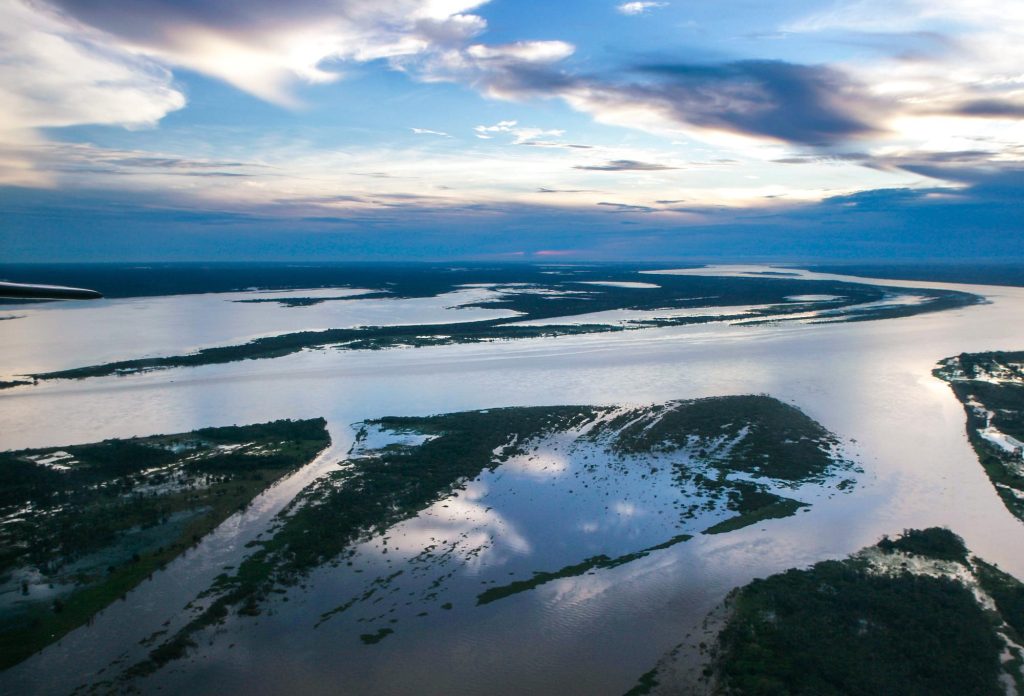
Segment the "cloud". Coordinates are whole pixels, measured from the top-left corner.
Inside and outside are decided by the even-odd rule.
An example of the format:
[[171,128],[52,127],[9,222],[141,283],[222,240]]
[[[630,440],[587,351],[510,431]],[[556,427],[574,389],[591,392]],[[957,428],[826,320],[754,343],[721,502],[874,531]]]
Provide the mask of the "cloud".
[[602,201],[597,204],[598,205],[612,208],[611,212],[620,213],[650,213],[655,212],[656,209],[648,206],[645,206]]
[[537,193],[593,193],[597,191],[591,189],[558,189],[543,187],[538,187],[536,190]]
[[250,0],[245,3],[151,0],[112,4],[83,0],[52,0],[60,10],[82,23],[103,31],[121,46],[171,66],[179,66],[213,76],[268,101],[287,106],[298,106],[294,85],[334,82],[341,74],[328,64],[347,61],[358,62],[406,57],[464,42],[486,28],[483,18],[467,13],[487,0],[377,0],[372,3],[359,0],[334,0],[327,2],[304,0],[282,3],[272,0]]
[[773,159],[772,162],[782,164],[810,164],[814,165],[827,164],[838,164],[851,162],[855,163],[864,164],[869,162],[873,159],[868,153],[854,152],[848,153],[838,152],[837,153],[817,154],[801,154]]
[[554,68],[574,54],[575,48],[571,43],[555,40],[521,41],[512,43],[491,45],[475,44],[464,47],[454,46],[416,56],[394,59],[393,65],[426,82],[453,82],[471,86],[488,97],[505,100],[518,101],[536,97],[543,98],[557,96],[555,89],[559,86],[568,86],[572,80]]
[[414,134],[421,135],[429,135],[438,136],[446,138],[451,138],[452,136],[446,132],[422,128],[413,127],[410,129]]
[[[290,107],[299,106],[296,86],[339,80],[345,64],[387,59],[396,67],[425,55],[461,50],[487,25],[481,17],[467,13],[487,0],[379,0],[371,4],[357,0],[297,0],[286,5],[268,0],[216,3],[191,1],[140,0],[114,5],[83,0],[10,0],[0,4],[0,173],[0,184],[54,185],[53,172],[44,171],[36,158],[47,141],[41,129],[93,124],[138,128],[155,126],[165,115],[186,105],[185,96],[175,83],[171,70],[182,67],[218,78],[266,101]],[[539,60],[548,55],[565,55],[561,42],[528,42],[475,50],[482,62],[499,65],[504,59]]]
[[555,141],[539,140],[525,140],[516,144],[527,146],[546,148],[580,149],[594,149],[594,146],[569,143],[564,143]]
[[501,121],[491,126],[478,125],[474,129],[475,133],[478,138],[485,139],[489,139],[493,138],[493,133],[511,132],[518,122],[514,120]]
[[632,160],[613,160],[603,164],[589,165],[575,165],[573,169],[596,171],[659,171],[676,169],[678,168],[656,163],[643,162]]
[[1017,119],[1024,118],[1024,104],[1002,99],[977,99],[960,104],[951,109],[949,113],[965,116],[988,118],[1004,118]]
[[[1020,136],[1010,128],[1020,116],[1020,72],[988,71],[975,63],[959,72],[942,69],[971,88],[936,89],[935,66],[915,56],[897,59],[914,91],[896,89],[905,75],[889,64],[882,78],[856,64],[804,65],[774,59],[697,63],[671,56],[587,72],[593,56],[559,40],[483,43],[484,19],[471,13],[484,0],[355,0],[204,3],[193,0],[135,0],[115,5],[88,0],[48,0],[61,7],[12,0],[0,10],[0,39],[10,60],[1,62],[2,123],[18,123],[18,137],[0,137],[0,166],[19,176],[42,163],[63,185],[97,186],[97,173],[114,175],[104,185],[140,188],[168,183],[192,188],[196,199],[250,202],[337,191],[359,194],[352,206],[395,205],[379,196],[382,191],[444,190],[444,206],[518,203],[543,197],[538,180],[562,191],[583,193],[597,171],[637,187],[614,194],[620,205],[642,205],[658,198],[745,205],[768,196],[799,194],[808,199],[880,185],[934,185],[920,180],[953,173],[935,151],[958,152],[986,148],[970,165],[984,169],[994,157],[1021,156],[1005,144]],[[602,123],[671,136],[680,147],[694,148],[693,138],[734,149],[749,181],[709,171],[715,151],[675,156],[659,165],[665,150],[603,146],[574,167],[544,148],[588,149],[587,145],[565,142],[563,129],[523,125],[529,116],[478,125],[473,131],[478,138],[525,146],[517,149],[484,147],[449,158],[438,156],[441,143],[405,138],[397,150],[352,147],[332,154],[297,144],[288,152],[258,151],[266,169],[233,161],[237,154],[212,155],[208,163],[195,156],[208,150],[183,146],[182,153],[72,153],[68,161],[46,146],[41,129],[93,122],[134,128],[151,126],[185,101],[169,70],[182,66],[219,78],[262,98],[290,106],[298,104],[301,85],[341,79],[351,64],[378,60],[418,81],[455,81],[489,97],[508,100],[558,100]],[[610,192],[546,198],[591,209]],[[698,177],[682,171],[673,177],[630,176],[628,172],[695,168],[708,172]],[[1004,142],[965,143],[964,122],[985,138],[1002,138]],[[807,171],[774,163],[803,163],[818,167],[825,181],[811,180]],[[452,137],[443,130],[410,128],[413,135]],[[892,135],[897,127],[921,137],[896,142]],[[918,127],[924,118],[932,119],[928,131]],[[949,40],[949,51],[959,50],[959,41]]]
[[634,16],[646,13],[648,10],[667,6],[668,2],[638,1],[633,1],[620,4],[616,8],[621,14]]
[[87,123],[137,127],[152,125],[169,112],[183,107],[186,99],[172,84],[170,72],[127,51],[109,48],[102,36],[88,32],[56,15],[35,10],[32,6],[14,0],[0,5],[0,49],[4,58],[0,64],[0,86],[4,107],[0,114],[0,128],[29,128],[59,127]]
[[[259,197],[255,203],[191,198],[185,190],[163,187],[131,191],[101,186],[92,190],[48,190],[0,187],[0,206],[5,212],[0,241],[9,261],[256,259],[277,260],[437,259],[437,249],[444,249],[447,258],[472,258],[521,250],[572,249],[571,255],[582,259],[765,258],[790,261],[811,258],[940,259],[1021,258],[1019,240],[1024,228],[1020,203],[1024,190],[1024,171],[1019,163],[990,164],[983,173],[970,153],[962,153],[955,162],[934,162],[959,187],[883,188],[808,202],[761,201],[742,208],[713,205],[705,196],[682,189],[656,205],[675,206],[669,199],[687,198],[687,205],[646,212],[652,199],[623,194],[549,196],[520,181],[523,198],[498,197],[467,205],[465,199],[415,199],[416,187],[409,189],[410,198],[384,198],[379,192],[355,190],[345,180],[324,184],[320,191],[289,197],[280,192]],[[400,205],[370,207],[378,199]],[[626,231],[622,221],[634,222]]]
[[[981,151],[964,151],[960,152],[928,153],[917,153],[901,157],[880,158],[875,165],[900,169],[939,181],[955,183],[961,189],[965,187],[983,187],[985,191],[1006,190],[1008,185],[1020,194],[1024,194],[1024,167],[1021,159],[1014,161],[993,161],[992,153]],[[946,188],[947,192],[955,193],[958,189]]]
[[500,45],[486,45],[478,44],[472,45],[466,50],[466,54],[473,59],[484,62],[492,62],[500,64],[523,63],[548,63],[562,60],[570,56],[576,50],[573,45],[563,41],[550,40],[548,41],[523,41]]
[[827,9],[813,13],[784,25],[783,30],[787,32],[816,32],[834,30],[889,33],[915,31],[925,27],[949,28],[950,24],[975,27],[1006,27],[1019,30],[1024,24],[1024,8],[1014,3],[1007,3],[1002,0],[944,0],[938,3],[931,0],[854,0],[846,3],[836,3]]
[[[1020,141],[1020,121],[1024,113],[1022,102],[1024,44],[1019,40],[1024,30],[1024,4],[991,0],[857,0],[837,3],[790,22],[782,28],[797,40],[808,40],[800,35],[815,35],[812,40],[839,41],[853,37],[869,37],[887,46],[879,57],[868,59],[860,56],[845,63],[845,69],[875,95],[898,107],[889,115],[887,139],[891,148],[953,151],[970,147],[975,139],[1001,140],[1007,148]],[[921,38],[932,45],[921,51]]]
[[838,70],[823,66],[807,66],[778,61],[740,61],[714,65],[666,64],[638,66],[629,78],[616,81],[590,78],[574,80],[571,85],[558,90],[565,100],[577,109],[591,114],[599,121],[654,130],[691,132],[705,130],[724,132],[815,147],[825,147],[854,138],[878,134],[879,130],[874,124],[888,110],[884,102],[871,96],[859,85]]
[[16,0],[0,3],[0,104],[0,183],[49,184],[48,176],[37,169],[31,156],[32,147],[46,142],[39,129],[88,124],[115,125],[133,128],[152,126],[168,113],[185,106],[185,97],[174,85],[170,73],[155,63],[130,51],[110,46],[105,36],[82,26],[45,8]]
[[519,127],[517,120],[505,120],[489,126],[479,125],[474,128],[476,137],[482,139],[493,139],[494,134],[505,133],[513,136],[513,144],[543,147],[587,147],[585,146],[576,146],[536,139],[543,137],[561,137],[566,131],[559,129],[544,129],[529,127]]
[[848,140],[880,135],[883,129],[880,124],[895,106],[837,68],[821,65],[803,65],[777,60],[749,60],[710,64],[667,62],[638,65],[591,75],[569,72],[564,60],[573,54],[571,45],[560,42],[532,42],[558,45],[532,48],[489,47],[485,50],[450,51],[426,62],[420,73],[424,79],[468,83],[488,96],[505,100],[558,99],[604,123],[663,134],[683,134],[700,137],[702,133],[725,133],[816,148],[830,147]]
[[86,144],[51,142],[38,142],[28,145],[21,145],[19,152],[41,170],[59,177],[62,184],[87,182],[94,186],[98,180],[96,176],[131,177],[130,181],[118,182],[118,186],[126,187],[162,186],[162,177],[191,178],[248,178],[267,174],[267,167],[260,164],[221,159],[199,159],[147,151],[110,149]]

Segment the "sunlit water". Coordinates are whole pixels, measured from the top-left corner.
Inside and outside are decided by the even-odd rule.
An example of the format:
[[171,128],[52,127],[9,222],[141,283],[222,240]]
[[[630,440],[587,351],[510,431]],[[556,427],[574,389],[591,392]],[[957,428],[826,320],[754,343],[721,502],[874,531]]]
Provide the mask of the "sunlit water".
[[[500,297],[500,293],[485,287],[471,287],[431,297],[399,299],[387,298],[358,299],[359,295],[377,291],[340,288],[220,293],[107,299],[81,303],[63,302],[21,305],[0,304],[0,378],[136,358],[175,355],[209,347],[243,343],[256,338],[292,332],[354,327],[463,322],[516,316],[515,312],[460,306]],[[286,306],[277,302],[248,300],[294,299],[319,297],[325,301],[307,306]]]
[[[559,404],[644,404],[682,398],[763,392],[793,403],[838,435],[865,470],[852,493],[816,500],[810,511],[722,535],[699,537],[618,568],[554,582],[485,606],[472,606],[480,586],[468,564],[447,591],[454,608],[400,621],[393,634],[374,646],[359,642],[358,614],[337,616],[314,628],[323,612],[347,600],[354,586],[350,567],[322,568],[263,617],[230,621],[223,633],[189,659],[170,666],[140,686],[174,692],[466,694],[537,693],[620,694],[688,633],[731,588],[782,569],[840,557],[907,527],[950,526],[979,555],[1024,578],[1024,525],[1007,513],[966,440],[964,411],[947,386],[929,374],[939,359],[967,351],[1024,348],[1024,289],[868,280],[871,284],[959,289],[984,294],[990,304],[900,319],[831,325],[737,326],[718,324],[496,343],[366,352],[316,351],[275,359],[19,388],[0,395],[0,443],[6,448],[36,447],[284,418],[327,417],[335,445],[319,461],[269,492],[252,510],[233,518],[191,552],[104,612],[93,624],[0,676],[0,692],[62,692],[115,671],[97,672],[122,655],[127,665],[146,653],[136,643],[170,619],[172,628],[182,623],[181,608],[225,566],[236,564],[245,544],[307,482],[342,458],[352,440],[351,423],[383,415],[418,415],[497,406]],[[522,524],[490,525],[508,555],[529,561],[533,549],[550,549],[550,526]],[[95,325],[67,329],[55,321],[38,342],[39,363],[51,364],[77,331],[96,332]],[[439,522],[424,515],[391,532],[393,545],[416,530]],[[508,520],[526,519],[523,507],[510,504],[490,510]],[[386,571],[387,563],[368,546],[359,563]],[[558,561],[544,550],[533,569],[556,569]],[[725,268],[704,272],[735,273],[761,269]],[[195,332],[211,335],[197,313]],[[576,551],[566,557],[567,564],[590,554]],[[0,325],[4,333],[15,331],[18,320]]]

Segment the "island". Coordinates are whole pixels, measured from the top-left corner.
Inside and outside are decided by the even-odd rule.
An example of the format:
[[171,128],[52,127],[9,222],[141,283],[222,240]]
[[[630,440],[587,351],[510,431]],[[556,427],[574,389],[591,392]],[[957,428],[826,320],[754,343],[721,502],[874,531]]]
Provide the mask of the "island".
[[[274,612],[304,587],[312,571],[331,567],[334,580],[317,598],[338,592],[337,606],[322,613],[316,626],[328,621],[346,620],[351,638],[371,647],[400,631],[402,623],[440,612],[479,612],[502,606],[515,597],[590,574],[607,572],[679,545],[699,534],[725,534],[752,524],[793,515],[818,498],[850,490],[860,469],[845,456],[841,441],[797,408],[765,395],[738,395],[633,406],[600,405],[508,407],[425,416],[382,417],[354,424],[354,442],[346,460],[301,491],[236,568],[219,576],[193,606],[191,620],[123,674],[124,681],[141,679],[206,644],[225,629],[243,632],[251,617]],[[532,553],[505,553],[525,544]]]
[[1020,519],[1024,520],[1024,351],[963,354],[943,360],[934,371],[935,375],[948,383],[966,410],[968,437],[985,471],[1007,508]]
[[844,560],[820,562],[807,569],[794,569],[756,581],[732,592],[718,612],[724,615],[721,631],[711,645],[704,644],[704,669],[695,673],[674,669],[679,650],[671,652],[658,666],[642,676],[630,694],[726,694],[742,696],[777,694],[903,694],[927,696],[999,696],[1024,690],[1024,584],[969,552],[960,538],[947,529],[931,528],[907,531],[895,538],[886,538]]
[[147,356],[23,375],[0,383],[0,390],[49,380],[120,376],[156,370],[230,363],[243,360],[280,358],[301,351],[327,348],[347,351],[421,347],[614,332],[725,321],[749,325],[786,321],[826,323],[888,319],[982,303],[980,296],[957,291],[886,287],[844,282],[795,279],[788,276],[740,277],[641,275],[638,270],[592,267],[545,269],[531,268],[512,270],[505,268],[467,274],[445,270],[404,281],[386,274],[376,278],[378,291],[335,297],[246,298],[235,302],[274,302],[298,312],[309,306],[334,301],[354,302],[447,294],[470,288],[487,289],[493,296],[452,307],[501,310],[515,316],[484,320],[386,326],[358,326],[299,331],[260,337],[237,345],[211,346],[187,354]]
[[308,463],[331,442],[323,419],[296,421],[284,420],[254,425],[205,428],[186,433],[111,440],[89,444],[0,452],[0,670],[12,666],[72,630],[91,621],[96,614],[158,571],[284,476]]

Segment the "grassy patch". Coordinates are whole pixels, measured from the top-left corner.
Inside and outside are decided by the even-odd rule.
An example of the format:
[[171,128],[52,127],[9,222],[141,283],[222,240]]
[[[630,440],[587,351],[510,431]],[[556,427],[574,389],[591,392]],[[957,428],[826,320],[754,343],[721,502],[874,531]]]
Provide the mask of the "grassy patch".
[[373,633],[363,634],[360,635],[360,640],[365,644],[370,645],[378,643],[388,636],[395,632],[389,628],[382,628]]
[[779,497],[776,501],[722,521],[704,530],[703,534],[717,534],[731,532],[757,523],[764,520],[787,517],[792,515],[802,508],[810,506],[806,503]]
[[762,475],[794,482],[822,477],[834,463],[832,448],[838,441],[826,429],[795,407],[765,395],[740,395],[673,402],[660,409],[629,411],[609,422],[594,432],[595,437],[609,431],[619,431],[613,449],[624,454],[653,451],[669,451],[683,447],[698,450],[719,469]]
[[580,563],[566,566],[559,570],[552,572],[536,571],[532,578],[513,582],[502,586],[492,587],[477,596],[477,605],[483,605],[521,592],[528,591],[554,580],[582,575],[592,570],[613,568],[642,558],[657,550],[666,549],[674,545],[691,539],[693,535],[681,534],[657,545],[635,552],[612,558],[602,554],[587,559]]

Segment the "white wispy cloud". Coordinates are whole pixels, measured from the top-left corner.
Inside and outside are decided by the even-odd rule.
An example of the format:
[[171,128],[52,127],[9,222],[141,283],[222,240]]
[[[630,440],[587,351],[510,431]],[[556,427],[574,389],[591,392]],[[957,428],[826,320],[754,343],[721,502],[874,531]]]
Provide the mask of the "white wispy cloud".
[[[360,0],[334,0],[330,2],[299,0],[285,4],[270,0],[254,0],[238,4],[212,3],[174,3],[147,1],[113,5],[82,0],[51,0],[67,16],[106,33],[114,43],[173,67],[183,67],[218,78],[267,101],[291,107],[299,106],[295,85],[325,83],[341,79],[345,62],[362,62],[413,56],[466,42],[487,27],[484,19],[469,12],[487,0],[376,0],[373,4]],[[341,63],[337,68],[323,67],[328,63]]]
[[[342,78],[345,64],[383,59],[397,61],[437,52],[463,50],[486,25],[481,17],[468,13],[487,0],[379,0],[371,4],[357,0],[334,0],[328,3],[300,0],[283,5],[269,0],[252,0],[241,5],[214,3],[169,3],[153,0],[114,5],[81,0],[3,0],[0,9],[0,182],[47,186],[54,180],[32,159],[47,140],[41,129],[89,124],[112,125],[134,128],[155,126],[167,113],[185,107],[186,97],[175,83],[172,70],[182,67],[217,78],[269,102],[293,108],[300,105],[294,89],[301,84],[328,83]],[[540,47],[524,44],[498,48],[480,60],[500,61],[502,52],[526,56]]]
[[39,129],[86,124],[115,125],[133,128],[152,126],[168,113],[183,107],[186,102],[184,94],[174,85],[171,73],[160,65],[131,51],[111,45],[107,37],[44,7],[16,0],[0,3],[0,101],[0,182],[46,184],[47,176],[36,169],[25,147],[45,141]]
[[553,137],[557,138],[563,136],[565,132],[563,129],[546,129],[531,127],[521,127],[516,120],[505,120],[489,126],[479,125],[474,128],[474,132],[477,138],[484,139],[492,139],[496,133],[509,133],[513,138],[512,143],[517,145],[530,144],[537,144],[551,146],[557,146],[561,144],[539,141],[540,138]]
[[549,40],[545,41],[522,41],[508,44],[494,45],[473,44],[466,50],[466,54],[472,58],[482,61],[540,63],[545,63],[563,60],[572,54],[575,49],[573,45],[563,41]]
[[[873,153],[881,160],[908,159],[940,153],[985,152],[991,166],[1022,161],[1020,145],[1024,140],[1024,79],[1020,67],[1024,62],[1024,5],[993,0],[948,0],[936,3],[925,0],[860,0],[811,13],[782,27],[789,33],[834,36],[854,32],[892,38],[892,49],[875,57],[847,63],[842,68],[876,95],[895,106],[884,121],[885,136],[876,143]],[[907,51],[905,37],[928,37],[938,48],[924,52]]]
[[629,15],[636,15],[643,14],[650,10],[667,6],[668,2],[642,1],[633,1],[620,4],[615,8],[622,14]]
[[414,127],[410,129],[414,134],[421,135],[430,135],[442,137],[447,138],[451,138],[452,136],[445,132],[436,130]]
[[856,0],[851,2],[839,3],[791,21],[781,28],[788,32],[801,32],[831,30],[853,31],[902,32],[916,31],[925,28],[948,31],[971,28],[994,31],[1019,31],[1024,25],[1024,6],[1018,3],[1001,0],[945,0],[938,2],[927,0]]
[[494,133],[504,133],[511,132],[516,126],[518,122],[514,120],[505,120],[489,126],[479,125],[474,128],[475,135],[481,139],[491,139]]

